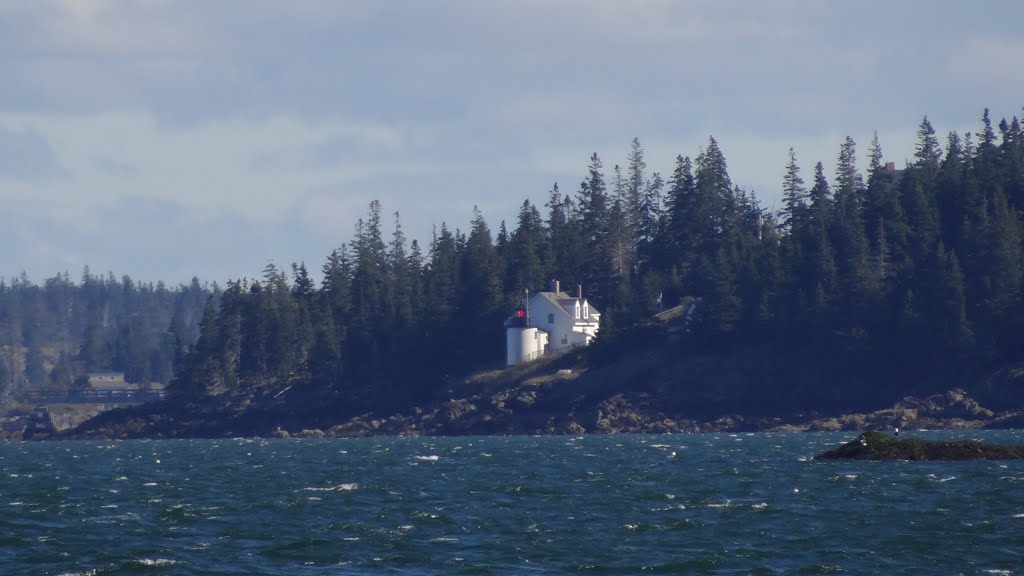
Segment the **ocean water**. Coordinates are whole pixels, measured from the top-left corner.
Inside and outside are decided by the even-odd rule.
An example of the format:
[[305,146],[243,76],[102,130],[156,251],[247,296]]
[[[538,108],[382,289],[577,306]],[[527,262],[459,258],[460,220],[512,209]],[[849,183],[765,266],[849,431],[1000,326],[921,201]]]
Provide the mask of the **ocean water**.
[[[1024,462],[815,462],[809,457],[853,437],[852,433],[550,437],[491,437],[277,440],[248,439],[23,443],[0,444],[0,575],[80,575],[529,574],[1024,574]],[[969,433],[912,433],[937,438],[977,437],[998,442],[1024,442],[1024,431]]]

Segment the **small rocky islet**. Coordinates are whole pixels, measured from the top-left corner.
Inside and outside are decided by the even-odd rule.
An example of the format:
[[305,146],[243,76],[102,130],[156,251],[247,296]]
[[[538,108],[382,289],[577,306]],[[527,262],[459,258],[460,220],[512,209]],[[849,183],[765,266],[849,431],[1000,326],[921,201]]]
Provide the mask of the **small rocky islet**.
[[1024,459],[1024,445],[1012,445],[990,444],[975,440],[943,441],[934,441],[911,437],[902,437],[877,431],[867,431],[854,440],[815,456],[815,460],[906,460],[915,461],[936,460],[943,461]]

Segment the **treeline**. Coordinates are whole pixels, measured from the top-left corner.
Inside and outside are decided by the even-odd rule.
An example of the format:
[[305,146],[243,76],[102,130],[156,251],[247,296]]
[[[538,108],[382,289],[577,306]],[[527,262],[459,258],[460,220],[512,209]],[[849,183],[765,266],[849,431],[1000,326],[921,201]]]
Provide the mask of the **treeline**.
[[128,276],[96,276],[86,267],[79,282],[74,282],[68,273],[58,274],[36,286],[25,274],[9,280],[0,279],[0,407],[37,392],[59,397],[82,385],[88,372],[124,371],[126,381],[136,383],[170,383],[176,365],[198,337],[198,323],[208,299],[216,294],[217,288],[204,285],[194,278],[190,284],[168,289],[163,283],[153,284],[137,283]]
[[478,210],[467,233],[441,224],[425,249],[404,236],[397,212],[390,235],[385,234],[383,207],[374,201],[366,218],[357,223],[353,240],[329,255],[318,286],[303,265],[293,265],[290,275],[270,264],[261,279],[229,281],[218,308],[206,308],[199,338],[175,382],[177,393],[186,398],[273,382],[302,383],[333,396],[347,410],[406,406],[444,390],[452,379],[478,368],[502,366],[504,347],[503,319],[528,289],[538,290],[556,278],[569,287],[578,284],[604,314],[599,341],[606,351],[628,344],[633,325],[688,295],[699,299],[686,345],[696,350],[728,350],[755,343],[776,342],[780,354],[801,354],[809,345],[853,352],[869,360],[906,366],[984,367],[1022,357],[1015,334],[1024,324],[1021,293],[1024,260],[1020,210],[1024,205],[1024,135],[1017,117],[993,127],[986,109],[977,135],[950,133],[942,146],[927,118],[921,121],[914,160],[901,167],[885,162],[877,136],[871,144],[865,170],[858,169],[856,144],[850,137],[840,144],[836,172],[830,182],[817,162],[806,182],[792,150],[783,183],[784,207],[777,215],[762,208],[754,196],[732,185],[723,152],[713,137],[694,159],[680,155],[669,178],[648,171],[642,146],[635,139],[623,164],[608,171],[595,153],[576,192],[564,195],[555,184],[542,210],[527,199],[511,232],[503,221],[495,236]]

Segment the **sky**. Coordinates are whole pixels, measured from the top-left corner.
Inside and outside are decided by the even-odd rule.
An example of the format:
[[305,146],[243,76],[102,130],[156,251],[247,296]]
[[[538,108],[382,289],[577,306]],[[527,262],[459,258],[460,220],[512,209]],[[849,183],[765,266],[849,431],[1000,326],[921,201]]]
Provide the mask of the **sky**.
[[995,120],[1021,115],[1024,98],[1024,1],[904,1],[560,0],[468,1],[222,0],[211,2],[164,0],[0,0],[0,278],[25,274],[36,283],[66,271],[76,280],[84,270],[175,286],[196,276],[209,283],[260,275],[269,261],[286,270],[295,261],[318,271],[331,251],[347,242],[372,199],[381,201],[390,233],[396,211],[406,235],[428,246],[434,226],[467,229],[477,206],[495,233],[503,219],[513,229],[518,208],[527,198],[542,209],[553,183],[566,193],[576,193],[592,153],[600,155],[609,178],[613,165],[625,165],[632,139],[639,138],[649,170],[670,177],[677,155],[696,157],[712,135],[721,145],[733,182],[775,210],[790,147],[809,182],[815,162],[822,161],[830,178],[843,138],[854,138],[861,167],[876,131],[886,159],[901,165],[913,156],[916,130],[925,114],[939,133],[976,131],[985,107]]

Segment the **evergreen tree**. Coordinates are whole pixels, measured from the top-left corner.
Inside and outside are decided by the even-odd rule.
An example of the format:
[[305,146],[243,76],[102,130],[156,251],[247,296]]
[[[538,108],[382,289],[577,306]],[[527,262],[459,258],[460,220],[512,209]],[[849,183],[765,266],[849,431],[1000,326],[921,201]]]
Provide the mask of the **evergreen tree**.
[[622,207],[625,213],[623,220],[625,232],[628,236],[628,244],[624,252],[623,269],[619,271],[621,276],[627,276],[634,271],[638,260],[641,243],[645,240],[650,240],[649,236],[645,236],[645,227],[649,227],[654,215],[646,200],[645,188],[647,167],[644,157],[644,151],[638,138],[633,138],[627,160],[627,170],[625,192]]
[[931,290],[927,317],[930,324],[925,332],[928,336],[934,354],[965,354],[973,343],[974,335],[966,314],[966,301],[963,276],[958,259],[952,251],[946,251],[941,243],[936,251],[936,260],[928,269],[934,273],[929,286]]
[[823,172],[823,166],[819,161],[815,167],[814,183],[809,193],[810,204],[806,228],[793,233],[799,233],[803,245],[801,251],[805,259],[801,269],[800,292],[809,299],[807,308],[811,313],[813,319],[820,327],[831,316],[837,295],[837,274],[834,251],[829,235],[833,210],[833,204],[830,188]]
[[926,115],[920,124],[917,132],[918,140],[915,149],[915,165],[929,170],[933,173],[937,170],[942,153],[940,145],[934,129]]
[[459,316],[464,319],[465,342],[461,349],[465,357],[460,359],[463,365],[474,365],[489,358],[495,365],[500,362],[500,353],[503,348],[504,334],[494,328],[501,324],[506,308],[501,289],[499,264],[490,231],[482,214],[474,206],[474,216],[464,255],[461,261],[459,307]]
[[869,244],[871,270],[870,277],[876,279],[882,292],[887,291],[889,281],[907,260],[907,244],[908,226],[899,195],[895,170],[891,171],[881,164],[882,151],[876,134],[873,140],[869,159],[870,167],[869,178],[864,197],[863,217],[866,237]]
[[223,357],[218,328],[216,305],[214,299],[210,296],[204,309],[202,318],[199,323],[199,336],[194,349],[185,359],[182,372],[176,375],[169,389],[172,396],[182,401],[194,401],[207,394],[209,390],[221,387],[224,381],[222,366]]
[[322,292],[328,303],[335,323],[347,324],[351,308],[352,263],[348,255],[347,245],[332,251],[323,267],[323,273]]
[[95,372],[110,369],[111,356],[108,344],[104,337],[100,310],[98,306],[93,306],[88,314],[77,359],[81,365],[84,372]]
[[16,285],[9,290],[3,289],[1,293],[6,292],[4,305],[0,309],[0,367],[3,378],[0,382],[0,403],[6,403],[22,392],[23,376],[25,370],[22,351],[23,345],[20,295]]
[[807,192],[797,164],[794,149],[789,148],[789,157],[783,182],[783,207],[781,223],[785,229],[791,229],[795,227],[799,227],[806,208]]
[[647,266],[655,257],[654,253],[657,249],[658,241],[662,233],[661,228],[664,221],[662,205],[662,193],[665,184],[659,172],[654,172],[651,177],[645,184],[639,229],[639,246],[638,265]]
[[[569,284],[575,283],[580,276],[581,265],[585,254],[580,230],[580,224],[576,218],[574,203],[569,196],[561,196],[557,182],[549,193],[549,199],[545,206],[548,208],[547,231],[552,258],[550,267],[553,277]],[[506,292],[515,292],[515,287],[506,286]]]
[[520,293],[525,289],[535,290],[546,286],[549,257],[549,249],[545,236],[542,219],[538,209],[527,199],[521,206],[518,217],[517,226],[510,238],[506,257],[507,277],[505,285],[515,293]]
[[877,279],[870,276],[869,251],[862,215],[864,189],[862,179],[855,165],[855,142],[848,136],[840,150],[836,171],[837,188],[834,197],[834,216],[831,223],[831,240],[835,250],[837,281],[842,288],[837,295],[843,328],[859,331],[864,328],[863,322],[870,303],[873,299],[871,293],[877,286]]
[[703,220],[704,231],[703,238],[706,248],[718,249],[734,231],[736,223],[737,207],[732,184],[728,172],[725,158],[714,137],[709,137],[708,147],[698,156],[694,173],[697,202],[703,209],[698,212]]
[[334,321],[334,316],[327,301],[323,301],[320,312],[318,316],[319,320],[315,325],[313,342],[308,359],[308,371],[312,382],[316,384],[317,388],[325,393],[344,394],[349,400],[353,400],[354,392],[345,387],[342,353],[342,347],[343,339]]
[[386,333],[387,327],[385,321],[390,291],[389,278],[387,272],[387,257],[382,228],[380,202],[375,200],[370,203],[368,219],[364,222],[360,219],[357,223],[356,234],[352,242],[353,264],[351,298],[352,303],[345,356],[364,360],[355,368],[360,372],[359,377],[369,376],[386,361],[384,346],[390,341]]
[[683,280],[689,290],[693,289],[690,278],[698,257],[701,253],[705,238],[703,224],[710,208],[697,191],[696,184],[692,171],[692,163],[688,157],[677,156],[675,169],[669,183],[668,200],[668,227],[669,251],[678,255],[671,263]]
[[613,238],[609,235],[610,223],[610,203],[602,171],[602,162],[595,152],[591,157],[588,169],[588,177],[581,183],[576,206],[582,241],[585,251],[582,258],[579,281],[588,285],[590,298],[600,305],[614,294],[611,280],[615,274],[612,265],[612,256],[614,251]]
[[419,270],[406,251],[406,238],[401,226],[399,212],[394,213],[394,229],[387,256],[387,269],[391,279],[390,284],[392,288],[388,309],[388,313],[392,330],[399,331],[407,330],[415,323],[415,312],[414,295],[418,292],[417,287]]

